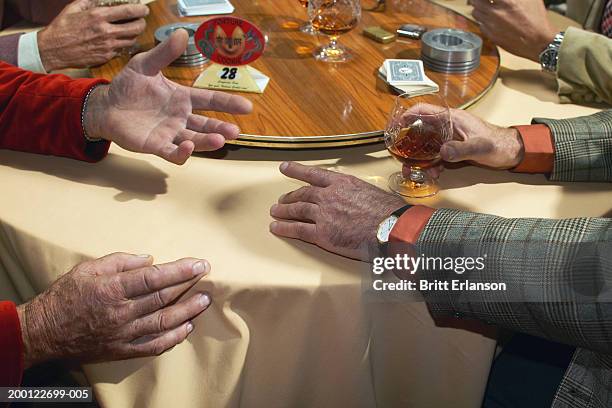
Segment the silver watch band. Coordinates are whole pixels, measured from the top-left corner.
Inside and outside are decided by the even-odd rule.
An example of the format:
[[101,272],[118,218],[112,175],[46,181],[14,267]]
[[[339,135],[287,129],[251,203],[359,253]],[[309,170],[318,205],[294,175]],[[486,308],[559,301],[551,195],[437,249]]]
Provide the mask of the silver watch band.
[[551,43],[547,47],[539,56],[541,66],[544,71],[555,73],[557,72],[560,48],[565,36],[565,32],[561,32],[556,35]]

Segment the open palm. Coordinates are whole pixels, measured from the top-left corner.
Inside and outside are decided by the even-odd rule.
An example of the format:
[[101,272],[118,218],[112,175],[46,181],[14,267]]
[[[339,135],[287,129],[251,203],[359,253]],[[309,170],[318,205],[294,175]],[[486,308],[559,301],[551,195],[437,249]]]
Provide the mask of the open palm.
[[215,119],[195,114],[193,110],[210,110],[235,114],[245,114],[252,111],[252,103],[243,97],[220,92],[186,87],[173,82],[164,77],[161,71],[184,52],[187,45],[188,35],[182,30],[178,30],[166,41],[150,51],[135,56],[114,80],[109,87],[103,87],[95,91],[96,107],[92,107],[91,126],[95,129],[93,133],[111,141],[126,149],[137,152],[154,154],[176,164],[183,164],[194,151],[208,151],[220,149],[227,140],[236,139],[239,134],[239,128],[235,125]]

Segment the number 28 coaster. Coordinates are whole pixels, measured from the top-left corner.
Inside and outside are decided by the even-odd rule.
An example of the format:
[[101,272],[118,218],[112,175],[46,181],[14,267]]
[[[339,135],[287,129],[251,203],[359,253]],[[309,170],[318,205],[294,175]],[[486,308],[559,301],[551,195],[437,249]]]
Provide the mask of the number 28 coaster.
[[213,62],[195,81],[194,87],[244,92],[263,93],[270,79],[265,75],[247,64],[255,61],[263,54],[266,42],[264,36],[258,28],[248,21],[234,17],[217,17],[205,21],[199,28],[195,36],[195,43],[201,53]]

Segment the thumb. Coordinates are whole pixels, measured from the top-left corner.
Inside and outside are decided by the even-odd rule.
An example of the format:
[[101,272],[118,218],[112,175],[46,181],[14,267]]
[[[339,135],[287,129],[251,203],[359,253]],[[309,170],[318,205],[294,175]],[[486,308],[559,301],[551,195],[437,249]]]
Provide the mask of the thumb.
[[486,155],[492,153],[494,147],[490,140],[482,138],[473,138],[465,141],[450,141],[444,144],[441,149],[440,152],[442,159],[447,162],[458,162],[471,160],[477,162]]
[[160,44],[147,52],[140,54],[133,58],[130,64],[136,71],[148,76],[156,76],[161,70],[165,68],[178,58],[185,52],[189,38],[189,34],[184,29],[178,29],[170,37]]

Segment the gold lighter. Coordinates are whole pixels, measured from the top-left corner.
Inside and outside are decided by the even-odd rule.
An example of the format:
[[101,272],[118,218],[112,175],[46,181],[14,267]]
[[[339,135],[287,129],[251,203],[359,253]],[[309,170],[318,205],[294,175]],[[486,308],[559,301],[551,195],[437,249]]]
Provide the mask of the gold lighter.
[[395,41],[396,35],[383,29],[382,27],[378,26],[372,26],[364,29],[363,34],[367,37],[373,39],[373,40],[384,44],[389,43]]

